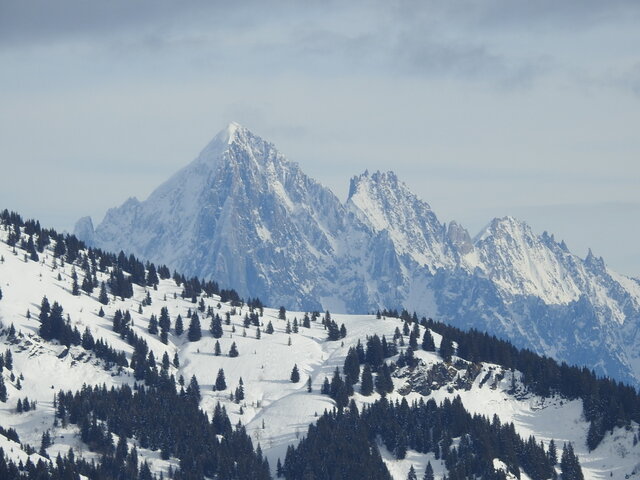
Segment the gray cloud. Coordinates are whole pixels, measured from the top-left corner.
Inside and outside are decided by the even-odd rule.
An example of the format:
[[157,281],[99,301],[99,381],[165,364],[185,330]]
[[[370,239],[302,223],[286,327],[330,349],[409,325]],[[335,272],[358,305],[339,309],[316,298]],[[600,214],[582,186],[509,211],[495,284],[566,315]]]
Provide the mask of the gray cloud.
[[[69,221],[91,212],[98,219],[105,208],[133,194],[143,198],[154,186],[191,159],[227,121],[237,120],[274,143],[311,175],[345,195],[348,177],[365,169],[393,169],[445,217],[471,223],[470,205],[497,214],[496,205],[534,205],[557,202],[633,201],[637,199],[640,149],[636,131],[640,118],[635,95],[640,95],[640,70],[637,52],[640,2],[581,0],[551,1],[489,0],[475,3],[466,0],[314,1],[229,1],[117,0],[94,2],[83,0],[0,0],[0,165],[12,175],[0,175],[0,204],[52,222]],[[49,201],[45,207],[28,189],[17,188],[15,178],[31,177],[38,171],[38,192]],[[110,186],[96,195],[96,178],[106,179]],[[490,214],[472,215],[484,223]]]

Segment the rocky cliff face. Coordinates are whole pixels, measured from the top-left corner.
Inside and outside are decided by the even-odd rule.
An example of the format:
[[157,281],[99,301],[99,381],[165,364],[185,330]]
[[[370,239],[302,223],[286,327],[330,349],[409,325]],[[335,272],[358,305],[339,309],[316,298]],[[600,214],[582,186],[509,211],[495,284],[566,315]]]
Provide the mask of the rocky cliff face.
[[637,382],[640,377],[639,343],[640,286],[637,281],[608,270],[603,260],[590,254],[582,260],[546,232],[536,236],[526,224],[509,217],[493,220],[474,240],[458,223],[442,224],[428,204],[417,197],[392,173],[367,173],[352,178],[348,198],[344,205],[332,192],[304,174],[296,163],[290,162],[269,143],[234,122],[216,136],[194,161],[182,169],[141,202],[133,198],[109,212],[95,230],[89,218],[80,221],[75,232],[89,243],[115,252],[121,249],[190,274],[215,279],[249,297],[257,296],[269,304],[307,310],[326,309],[351,313],[402,307],[468,327],[475,327],[510,339],[519,345],[567,361],[589,365],[600,372]]

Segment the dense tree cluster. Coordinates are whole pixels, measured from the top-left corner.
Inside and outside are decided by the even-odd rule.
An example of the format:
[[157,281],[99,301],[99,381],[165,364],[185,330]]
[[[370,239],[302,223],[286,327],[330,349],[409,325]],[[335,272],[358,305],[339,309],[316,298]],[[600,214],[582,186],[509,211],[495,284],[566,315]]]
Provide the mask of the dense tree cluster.
[[114,349],[101,339],[95,341],[90,331],[87,328],[82,335],[76,327],[71,327],[69,320],[64,318],[64,311],[62,306],[55,301],[51,306],[46,296],[41,301],[39,318],[40,322],[39,334],[46,340],[57,340],[62,344],[68,347],[72,345],[81,345],[86,350],[93,351],[94,354],[105,361],[105,368],[109,369],[113,366],[119,366],[124,367],[128,366],[125,354]]
[[508,369],[513,368],[523,373],[522,381],[533,393],[545,397],[558,394],[570,399],[582,399],[584,416],[590,423],[587,444],[591,450],[597,447],[606,433],[615,427],[627,425],[632,421],[640,422],[640,394],[632,387],[608,378],[600,378],[592,371],[585,367],[570,366],[547,357],[538,355],[526,349],[518,349],[509,342],[475,330],[464,331],[446,324],[423,318],[420,323],[457,344],[457,355],[470,361],[496,363]]
[[[389,402],[384,398],[367,407],[360,413],[352,400],[348,409],[326,412],[315,425],[309,427],[307,435],[297,447],[289,447],[282,470],[284,477],[290,480],[307,478],[308,472],[313,472],[316,479],[337,479],[360,478],[386,479],[390,476],[379,456],[376,439],[380,438],[388,450],[400,459],[404,458],[408,448],[423,453],[433,452],[436,458],[444,460],[451,480],[469,478],[506,479],[505,473],[494,471],[493,460],[498,457],[507,465],[509,472],[519,477],[522,469],[534,480],[541,480],[554,477],[553,463],[546,451],[533,437],[525,440],[517,435],[513,424],[504,424],[496,417],[491,421],[481,416],[472,416],[465,410],[459,397],[451,401],[447,399],[439,406],[432,400],[419,402],[409,405],[405,399],[400,402]],[[573,463],[574,475],[581,474],[580,465]],[[453,446],[453,438],[459,438],[458,447]],[[365,468],[357,472],[353,468]]]
[[270,479],[268,464],[259,452],[255,451],[245,429],[240,425],[232,427],[224,408],[217,405],[210,418],[199,409],[195,391],[186,390],[176,391],[173,379],[160,380],[154,387],[137,386],[132,390],[128,385],[118,388],[86,387],[74,394],[70,392],[58,392],[56,399],[56,417],[59,422],[76,424],[80,428],[82,439],[93,450],[108,458],[115,471],[126,471],[126,445],[114,445],[111,432],[123,439],[135,437],[141,447],[160,451],[161,458],[177,457],[180,461],[180,471],[176,478],[200,479],[204,476],[212,478]]

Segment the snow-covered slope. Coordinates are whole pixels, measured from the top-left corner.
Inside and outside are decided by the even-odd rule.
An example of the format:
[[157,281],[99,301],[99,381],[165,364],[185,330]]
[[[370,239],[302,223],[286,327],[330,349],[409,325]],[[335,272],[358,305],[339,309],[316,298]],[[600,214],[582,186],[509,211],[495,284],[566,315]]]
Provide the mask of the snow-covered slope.
[[[348,333],[342,341],[326,341],[327,334],[320,321],[312,321],[309,328],[299,327],[298,332],[286,333],[287,322],[278,318],[278,310],[266,308],[260,320],[262,333],[258,339],[256,326],[243,327],[247,306],[236,307],[220,302],[219,296],[201,297],[206,310],[210,307],[223,318],[229,313],[229,324],[223,324],[222,355],[213,355],[216,340],[207,330],[208,320],[202,314],[203,338],[196,342],[188,342],[185,334],[177,337],[172,329],[166,344],[148,330],[150,316],[167,307],[173,322],[179,313],[186,320],[188,311],[199,306],[180,296],[182,288],[172,280],[160,280],[157,289],[134,286],[134,297],[126,299],[111,298],[108,305],[101,306],[96,294],[72,296],[72,271],[80,268],[55,260],[51,250],[46,250],[37,262],[28,260],[20,248],[14,253],[4,241],[8,233],[0,228],[0,321],[3,331],[0,337],[1,351],[11,350],[14,368],[1,371],[7,387],[8,401],[0,404],[0,426],[15,428],[23,444],[38,446],[43,432],[49,430],[54,442],[46,451],[53,458],[71,448],[86,459],[98,458],[80,440],[77,426],[54,426],[54,394],[61,389],[74,391],[82,388],[83,384],[108,385],[134,384],[131,368],[106,369],[103,361],[80,346],[67,348],[55,342],[44,341],[39,335],[38,309],[43,296],[62,305],[71,325],[83,332],[87,327],[95,339],[101,339],[131,358],[132,347],[112,330],[112,318],[117,309],[131,312],[134,332],[145,340],[158,360],[166,352],[171,359],[177,353],[181,366],[169,368],[176,378],[197,376],[202,394],[201,408],[210,413],[218,401],[224,405],[233,423],[240,420],[256,443],[260,444],[272,467],[283,457],[288,445],[297,443],[317,414],[334,407],[333,400],[319,392],[325,377],[330,377],[336,367],[342,367],[349,348],[374,333],[391,339],[404,322],[395,318],[378,318],[370,315],[331,315],[338,324],[344,323]],[[526,392],[521,383],[519,372],[512,373],[497,365],[481,364],[468,376],[465,361],[448,366],[448,377],[438,385],[429,384],[429,392],[420,392],[410,379],[425,378],[429,369],[442,363],[438,353],[419,351],[415,353],[421,363],[415,370],[399,369],[394,375],[394,390],[389,400],[431,398],[439,401],[459,395],[468,411],[492,417],[495,413],[504,422],[512,422],[522,437],[533,435],[547,444],[552,437],[560,447],[565,442],[573,442],[587,479],[636,478],[640,459],[640,447],[632,440],[639,427],[617,428],[592,452],[588,452],[585,443],[588,425],[582,417],[580,402],[558,398],[544,399]],[[431,454],[425,455],[410,450],[404,460],[397,460],[381,446],[381,453],[394,479],[404,480],[412,464],[420,476],[429,460],[438,478],[447,473],[445,466]],[[158,451],[139,448],[140,459],[149,461],[153,471],[166,473],[177,466],[177,459],[162,460]],[[25,461],[27,455],[21,447],[0,435],[0,445],[12,459]],[[211,390],[219,368],[224,368],[228,388],[223,391]],[[239,384],[242,377],[246,399],[237,404],[229,398],[229,392]],[[24,413],[16,412],[17,401],[25,397],[37,403],[37,409]],[[356,392],[355,399],[360,407],[379,398],[378,394],[366,397]],[[291,383],[288,378],[295,363],[302,377],[300,383]],[[236,359],[225,355],[233,341],[237,344],[240,355]],[[302,319],[305,313],[288,311],[287,320]],[[274,334],[264,333],[269,321],[274,325]],[[11,324],[16,329],[15,337],[7,336]],[[107,280],[107,273],[98,272],[98,281]],[[436,347],[440,345],[441,337],[433,332]],[[306,379],[311,379],[312,393],[307,392]],[[142,306],[148,292],[152,304]],[[98,315],[100,308],[104,308],[104,318]]]
[[467,327],[476,327],[508,338],[517,344],[568,362],[585,364],[602,373],[638,383],[640,379],[640,336],[636,335],[640,320],[640,288],[637,281],[609,271],[602,259],[590,254],[582,260],[548,234],[536,235],[526,224],[509,217],[494,220],[472,241],[468,232],[459,223],[442,224],[428,204],[417,197],[392,173],[366,173],[352,178],[347,202],[341,203],[332,192],[305,175],[298,165],[285,159],[274,146],[234,122],[216,136],[199,156],[141,202],[134,198],[109,211],[94,231],[90,218],[80,220],[75,233],[90,244],[112,251],[125,251],[185,272],[231,285],[246,297],[259,297],[268,304],[300,309],[327,309],[360,314],[382,308],[405,308]]

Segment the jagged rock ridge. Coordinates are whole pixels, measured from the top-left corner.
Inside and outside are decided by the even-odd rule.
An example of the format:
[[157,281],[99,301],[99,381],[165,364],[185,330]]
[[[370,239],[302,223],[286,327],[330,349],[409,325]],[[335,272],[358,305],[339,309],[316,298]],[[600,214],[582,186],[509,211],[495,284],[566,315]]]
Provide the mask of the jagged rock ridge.
[[565,361],[589,365],[598,371],[637,383],[640,378],[638,326],[640,322],[640,282],[609,270],[602,259],[590,254],[582,260],[549,234],[535,235],[528,225],[510,217],[495,219],[474,239],[458,223],[442,224],[428,204],[411,192],[393,173],[367,172],[351,179],[348,199],[344,204],[329,190],[304,174],[296,163],[288,161],[275,147],[240,125],[232,123],[209,143],[196,159],[155,190],[144,202],[131,197],[122,206],[110,210],[94,231],[90,218],[80,220],[75,233],[91,244],[113,251],[123,250],[189,274],[213,278],[249,297],[257,296],[269,304],[309,310],[326,309],[351,313],[402,307],[509,338],[517,344]]

